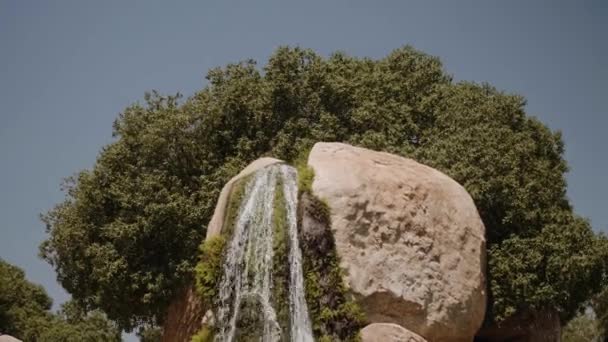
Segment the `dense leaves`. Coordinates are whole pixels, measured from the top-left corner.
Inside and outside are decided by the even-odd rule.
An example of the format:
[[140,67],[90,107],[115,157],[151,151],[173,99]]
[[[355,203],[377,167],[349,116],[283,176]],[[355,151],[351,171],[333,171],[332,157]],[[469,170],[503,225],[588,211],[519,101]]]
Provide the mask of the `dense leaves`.
[[[57,341],[70,342],[80,342],[84,341],[91,342],[117,342],[122,341],[119,329],[113,323],[109,322],[103,314],[98,311],[83,315],[75,316],[71,316],[62,311],[58,317],[54,318],[38,338],[37,341],[42,342],[53,342]],[[29,339],[24,340],[29,341]]]
[[[505,316],[525,307],[541,308],[549,306],[558,308],[564,322],[570,319],[596,291],[602,279],[603,267],[603,245],[595,239],[587,223],[583,219],[567,217],[546,226],[537,236],[529,237],[514,236],[505,240],[499,245],[491,246],[490,253],[491,287],[494,297],[494,305],[503,308]],[[523,304],[519,298],[526,298]]]
[[[590,302],[590,306],[594,312],[597,326],[600,333],[603,336],[604,340],[608,340],[608,277],[605,276],[602,280],[603,290],[598,294],[593,297]],[[604,244],[608,244],[608,240],[604,236],[602,240]],[[608,262],[608,256],[603,259]]]
[[164,97],[154,93],[147,96],[145,104],[132,105],[119,116],[114,127],[115,142],[103,148],[93,169],[81,172],[67,184],[67,199],[44,216],[50,237],[42,246],[42,255],[53,264],[64,287],[86,308],[101,308],[125,329],[144,323],[161,323],[167,301],[185,282],[189,283],[198,248],[222,185],[249,162],[265,154],[291,161],[317,141],[341,141],[411,157],[442,170],[465,186],[475,200],[487,229],[490,291],[489,320],[504,318],[518,310],[549,306],[558,309],[564,321],[573,316],[582,303],[599,290],[598,276],[604,273],[603,250],[588,224],[573,214],[566,197],[564,148],[561,136],[525,113],[525,101],[521,96],[506,94],[487,85],[452,82],[438,59],[405,46],[378,60],[353,58],[340,52],[324,58],[309,50],[279,48],[261,71],[252,60],[209,71],[205,88],[181,104],[178,97]]
[[144,326],[146,327],[141,327],[137,333],[140,342],[161,342],[162,338],[162,333],[163,333],[161,328],[153,326]]
[[83,311],[73,302],[68,302],[64,304],[58,314],[54,314],[49,311],[51,307],[51,300],[41,286],[33,284],[25,279],[24,272],[18,268],[7,263],[0,259],[0,333],[11,335],[26,341],[51,342],[61,341],[66,342],[106,342],[121,341],[119,330],[99,312],[93,312],[87,313]]
[[591,313],[582,313],[571,320],[563,329],[561,339],[562,342],[600,342],[604,341],[601,330],[599,326],[597,318]]
[[48,312],[52,304],[51,300],[41,286],[30,283],[25,278],[24,272],[20,269],[7,263],[0,259],[0,333],[8,334],[30,339],[34,338],[39,335],[38,327],[43,323],[47,322],[50,317]]

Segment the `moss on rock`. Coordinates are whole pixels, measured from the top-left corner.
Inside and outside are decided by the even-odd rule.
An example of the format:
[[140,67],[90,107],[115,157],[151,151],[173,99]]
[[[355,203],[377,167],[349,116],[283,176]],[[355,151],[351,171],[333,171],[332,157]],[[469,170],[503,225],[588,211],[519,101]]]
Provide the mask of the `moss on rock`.
[[[223,270],[224,253],[227,242],[231,239],[234,228],[245,193],[248,183],[252,176],[248,176],[236,181],[233,185],[228,200],[222,230],[220,235],[212,236],[204,240],[199,247],[199,261],[195,267],[195,284],[196,292],[200,297],[204,305],[215,311],[217,297],[219,284],[222,276]],[[203,326],[196,335],[192,337],[192,342],[203,342],[212,341],[215,333],[215,327],[209,326]]]
[[240,209],[245,193],[247,189],[247,186],[252,178],[252,175],[248,175],[236,181],[232,186],[228,200],[226,206],[225,216],[223,222],[221,234],[227,238],[231,237],[234,230],[234,226],[238,217]]
[[274,232],[273,249],[273,289],[272,297],[273,305],[276,311],[278,321],[282,331],[281,341],[290,341],[289,296],[289,248],[289,243],[287,225],[287,213],[286,202],[283,191],[283,179],[279,177],[275,190],[273,206],[273,228]]
[[220,235],[210,237],[204,241],[199,248],[200,255],[199,260],[195,268],[195,280],[197,293],[206,305],[213,305],[217,295],[217,290],[222,274],[223,259],[225,246],[230,239],[233,231],[234,225],[238,217],[239,209],[244,196],[246,186],[250,178],[246,177],[233,184],[229,197],[222,231]]
[[193,336],[192,337],[191,342],[211,342],[214,340],[214,336],[215,336],[214,332],[211,328],[204,326],[198,333]]
[[[343,271],[340,267],[334,239],[330,229],[331,225],[330,208],[326,203],[312,194],[312,183],[314,179],[314,171],[303,162],[296,162],[298,170],[299,203],[298,214],[298,223],[303,260],[303,268],[307,303],[316,341],[360,341],[359,332],[365,322],[363,312],[350,294],[344,280]],[[222,272],[224,249],[232,234],[250,177],[246,177],[235,183],[229,197],[221,235],[209,238],[200,247],[201,257],[196,269],[196,288],[204,303],[214,308],[217,295],[217,289]],[[274,232],[273,247],[273,285],[272,300],[282,332],[281,341],[289,341],[290,324],[289,315],[289,245],[287,226],[287,210],[283,190],[283,179],[279,178],[275,191],[273,210],[273,228]],[[245,305],[243,312],[239,317],[240,329],[244,339],[258,334],[255,305]],[[205,326],[193,338],[192,342],[204,342],[213,340],[214,327]]]
[[300,193],[300,203],[298,215],[298,225],[300,229],[300,238],[303,257],[303,269],[305,276],[306,299],[313,327],[313,332],[317,341],[360,341],[359,332],[365,324],[365,318],[363,312],[350,293],[344,281],[344,272],[340,267],[339,257],[336,251],[334,238],[330,229],[331,225],[330,208],[325,202],[314,196],[310,190],[303,189]]
[[223,255],[224,248],[226,244],[226,239],[221,235],[217,235],[205,240],[200,247],[200,260],[195,269],[195,274],[196,290],[205,305],[209,305],[213,303],[217,295],[217,288],[220,277],[221,279]]
[[308,159],[311,149],[307,149],[302,151],[294,161],[295,168],[297,169],[298,179],[298,189],[299,193],[312,193],[312,185],[314,178],[314,171],[307,163]]

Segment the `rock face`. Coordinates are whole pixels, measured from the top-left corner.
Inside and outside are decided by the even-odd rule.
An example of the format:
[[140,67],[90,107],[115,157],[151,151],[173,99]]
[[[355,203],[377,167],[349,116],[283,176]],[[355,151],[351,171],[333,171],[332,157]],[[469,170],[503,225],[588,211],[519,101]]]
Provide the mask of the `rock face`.
[[557,312],[553,310],[545,310],[541,311],[526,311],[514,315],[499,324],[481,329],[478,333],[475,339],[476,342],[558,342],[561,340],[561,325],[559,316]]
[[471,341],[482,323],[486,304],[485,281],[485,229],[471,198],[464,188],[443,173],[409,159],[339,143],[317,143],[311,151],[308,163],[314,170],[313,194],[327,202],[331,209],[332,229],[342,266],[346,271],[347,283],[359,300],[370,323],[395,323],[422,336],[429,341]]
[[428,342],[424,338],[396,324],[388,323],[374,323],[367,326],[361,330],[361,336],[362,342]]

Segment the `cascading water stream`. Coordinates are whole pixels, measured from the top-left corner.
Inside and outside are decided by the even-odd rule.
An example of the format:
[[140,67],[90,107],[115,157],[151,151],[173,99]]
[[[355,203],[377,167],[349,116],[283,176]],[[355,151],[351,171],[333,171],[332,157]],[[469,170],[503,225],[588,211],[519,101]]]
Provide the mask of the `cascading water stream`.
[[289,258],[290,268],[290,316],[291,336],[293,342],[312,342],[313,340],[311,325],[306,304],[304,282],[302,267],[302,256],[299,244],[297,228],[297,175],[296,170],[292,167],[281,165],[281,172],[283,176],[283,185],[284,197],[286,202],[288,231],[290,246]]
[[[256,320],[261,321],[260,331],[255,335],[258,340],[264,342],[273,342],[281,340],[281,336],[289,334],[291,342],[313,342],[313,336],[304,294],[304,283],[302,271],[302,258],[298,240],[296,212],[297,206],[297,174],[295,168],[285,165],[273,165],[257,171],[246,186],[245,192],[225,255],[224,273],[220,283],[217,316],[219,324],[215,342],[233,342],[238,333],[237,325],[244,307],[249,306],[249,310],[254,312]],[[289,245],[289,298],[290,332],[282,332],[272,300],[273,246],[274,233],[273,228],[274,201],[276,187],[280,176],[283,181],[283,192],[287,215],[287,237]]]

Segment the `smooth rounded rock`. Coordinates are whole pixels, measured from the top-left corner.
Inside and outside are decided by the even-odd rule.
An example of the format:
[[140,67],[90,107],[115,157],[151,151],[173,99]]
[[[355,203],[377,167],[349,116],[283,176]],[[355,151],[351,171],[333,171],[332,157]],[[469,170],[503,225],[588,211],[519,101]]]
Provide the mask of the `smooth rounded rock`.
[[430,341],[471,341],[483,321],[486,304],[485,279],[485,229],[472,199],[464,188],[445,174],[410,159],[339,143],[316,143],[309,156],[308,165],[314,169],[313,193],[327,203],[331,209],[332,229],[348,285],[358,299],[370,323],[394,323],[407,328]]
[[386,323],[374,323],[364,327],[361,331],[361,341],[364,342],[427,342],[427,340],[416,334],[396,324]]
[[22,342],[22,341],[9,335],[0,334],[0,342]]

